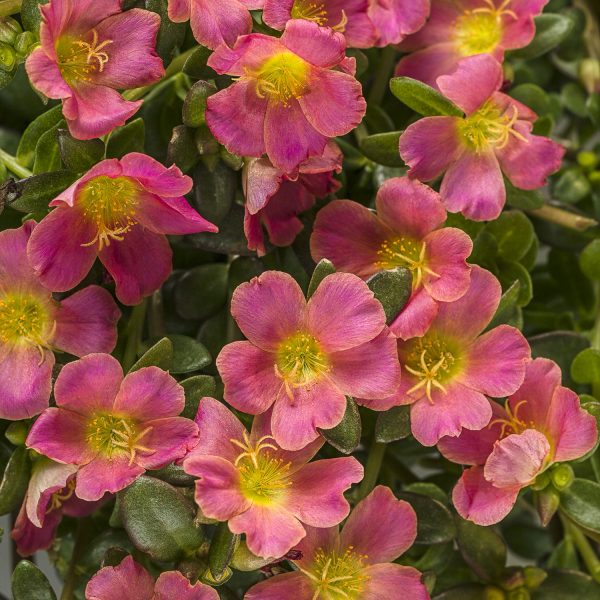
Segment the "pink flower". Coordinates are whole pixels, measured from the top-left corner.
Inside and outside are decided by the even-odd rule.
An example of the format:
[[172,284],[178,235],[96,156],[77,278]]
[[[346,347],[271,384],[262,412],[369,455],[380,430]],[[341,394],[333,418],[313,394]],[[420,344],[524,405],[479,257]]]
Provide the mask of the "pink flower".
[[224,347],[217,359],[217,366],[223,380],[225,400],[238,410],[252,414],[263,413],[273,406],[271,425],[276,444],[287,450],[299,450],[319,436],[317,428],[327,429],[335,427],[343,418],[346,407],[346,395],[365,398],[381,398],[392,394],[398,388],[400,375],[395,339],[386,326],[383,308],[363,281],[351,274],[337,273],[327,276],[307,303],[297,282],[287,273],[270,271],[238,287],[233,294],[231,312],[248,341],[233,342]]
[[57,406],[46,409],[35,422],[27,438],[27,446],[59,463],[77,466],[76,495],[83,500],[98,500],[107,492],[114,493],[124,488],[149,469],[159,469],[173,461],[182,458],[195,443],[198,435],[197,427],[191,420],[176,416],[184,409],[184,389],[166,372],[156,367],[146,367],[124,377],[121,366],[116,359],[106,354],[92,354],[64,366],[56,380],[54,393]]
[[97,286],[89,286],[60,301],[54,299],[51,292],[57,289],[44,284],[34,272],[27,259],[27,243],[36,227],[35,221],[27,221],[22,227],[0,232],[0,381],[0,419],[17,420],[28,418],[39,413],[48,406],[51,389],[51,375],[55,360],[53,349],[80,356],[93,352],[111,352],[117,341],[116,324],[121,314],[109,292]]
[[334,200],[318,212],[311,239],[311,254],[316,262],[324,258],[330,259],[338,270],[353,273],[365,279],[382,270],[402,266],[411,269],[413,278],[413,291],[409,302],[390,328],[395,335],[404,339],[425,334],[438,310],[438,302],[450,302],[459,299],[469,288],[470,268],[465,262],[472,249],[472,241],[466,233],[455,228],[443,227],[447,215],[439,195],[424,184],[407,178],[394,178],[386,181],[380,188],[376,198],[377,215],[359,203],[347,200]]
[[311,600],[323,598],[346,598],[354,600],[395,600],[402,598],[413,600],[429,600],[429,595],[425,586],[421,581],[421,574],[414,568],[400,565],[393,562],[412,545],[416,537],[417,519],[412,507],[406,502],[397,500],[389,488],[378,485],[370,495],[357,504],[340,532],[338,526],[325,529],[307,528],[307,535],[297,547],[303,557],[293,562],[295,571],[270,578],[252,587],[245,596],[245,600]]
[[252,29],[252,18],[249,11],[262,8],[264,0],[168,0],[168,15],[170,20],[177,23],[191,21],[191,27],[195,38],[200,44],[213,50],[222,44],[233,45],[240,36],[251,33]]
[[187,578],[178,571],[171,571],[163,572],[155,582],[150,574],[138,563],[131,556],[127,556],[117,567],[103,567],[94,575],[86,586],[85,595],[86,600],[219,600],[219,596],[216,590],[209,586],[200,582],[192,585]]
[[11,535],[21,556],[29,556],[38,551],[48,549],[52,544],[58,527],[64,515],[75,517],[82,517],[91,514],[103,504],[106,498],[93,502],[82,501],[74,495],[76,466],[56,463],[41,456],[34,462],[32,473],[25,499],[18,515]]
[[369,15],[379,34],[377,45],[382,46],[399,43],[408,35],[419,31],[425,23],[430,13],[430,0],[369,0]]
[[204,219],[191,208],[183,196],[190,191],[193,182],[174,165],[168,169],[150,157],[137,153],[129,153],[120,160],[111,159],[100,162],[49,204],[55,209],[40,222],[31,238],[28,247],[28,255],[43,284],[57,291],[69,290],[83,280],[98,256],[115,281],[117,298],[125,304],[134,305],[159,288],[171,272],[171,250],[165,234],[183,234],[207,231],[218,231],[216,227]]
[[480,54],[489,54],[500,62],[504,60],[504,52],[526,46],[532,41],[535,34],[534,17],[541,13],[548,0],[437,0],[432,3],[431,16],[423,28],[415,34],[408,37],[400,46],[403,51],[414,51],[399,62],[396,74],[420,80],[434,87],[439,76],[453,72],[462,58]]
[[453,501],[460,515],[482,525],[491,525],[503,519],[512,509],[520,490],[533,483],[538,475],[556,463],[569,461],[582,457],[595,446],[598,436],[595,418],[580,407],[579,398],[573,391],[561,386],[561,371],[557,364],[547,359],[538,358],[528,364],[524,383],[507,401],[504,408],[492,401],[493,419],[488,426],[479,431],[464,431],[458,438],[443,438],[438,445],[442,454],[451,461],[472,466],[464,472],[453,492]]
[[266,153],[275,167],[286,173],[294,173],[299,165],[310,157],[322,155],[328,139],[348,133],[358,125],[365,113],[366,107],[360,83],[346,71],[353,70],[354,62],[345,58],[345,38],[329,28],[320,28],[316,23],[299,19],[289,21],[281,39],[260,34],[253,34],[239,38],[233,49],[224,46],[218,47],[207,63],[220,74],[226,73],[239,78],[232,85],[209,98],[207,102],[206,121],[213,134],[231,152],[239,155],[259,157]]
[[470,288],[458,301],[439,304],[438,312],[426,334],[422,337],[398,342],[400,362],[403,366],[402,382],[396,394],[383,400],[362,403],[377,410],[385,410],[395,405],[411,404],[411,432],[422,445],[433,446],[444,436],[458,436],[462,429],[479,430],[484,428],[493,416],[487,396],[504,397],[515,392],[523,382],[527,363],[530,359],[530,349],[525,337],[515,328],[503,324],[482,334],[496,312],[501,296],[501,285],[491,273],[477,266],[472,266]]
[[246,198],[244,227],[249,249],[257,251],[260,257],[266,253],[262,225],[267,231],[272,244],[283,247],[290,245],[304,226],[297,215],[311,208],[314,204],[317,198],[323,198],[339,189],[340,184],[333,176],[333,172],[341,172],[343,156],[338,146],[333,142],[329,142],[325,149],[323,156],[310,158],[300,165],[296,178],[292,179],[276,168],[265,158],[248,160],[244,172],[244,186]]
[[488,220],[497,218],[507,198],[502,173],[518,188],[528,190],[536,189],[544,185],[548,176],[559,169],[564,153],[563,147],[547,138],[530,134],[537,115],[527,107],[499,91],[503,78],[501,65],[489,55],[483,54],[462,60],[454,73],[437,79],[438,87],[445,96],[455,103],[466,113],[465,117],[437,116],[424,118],[409,126],[400,138],[400,155],[410,167],[409,175],[422,181],[430,181],[445,173],[440,192],[449,212],[461,212],[471,220]]
[[221,521],[228,521],[229,530],[237,534],[245,533],[248,547],[253,554],[266,558],[283,556],[305,536],[307,527],[329,527],[336,525],[348,515],[350,509],[343,492],[363,478],[363,468],[355,458],[348,457],[308,462],[324,443],[322,437],[298,452],[286,452],[279,447],[271,433],[268,414],[255,417],[250,435],[237,418],[221,403],[211,398],[202,398],[196,420],[203,433],[198,444],[184,461],[184,471],[200,478],[196,483],[196,500],[204,516]]
[[278,30],[283,30],[290,19],[302,19],[314,22],[321,26],[326,26],[344,35],[348,47],[367,48],[375,46],[379,35],[368,15],[369,5],[369,0],[265,0],[264,4],[263,19],[266,24]]
[[63,99],[63,113],[72,135],[80,139],[89,139],[102,136],[123,124],[138,110],[143,101],[128,102],[115,90],[134,88],[150,84],[160,79],[164,73],[162,62],[155,52],[156,38],[161,19],[156,13],[135,8],[121,13],[121,0],[51,0],[48,4],[40,6],[43,20],[40,30],[41,45],[27,58],[26,69],[33,85],[48,98]]

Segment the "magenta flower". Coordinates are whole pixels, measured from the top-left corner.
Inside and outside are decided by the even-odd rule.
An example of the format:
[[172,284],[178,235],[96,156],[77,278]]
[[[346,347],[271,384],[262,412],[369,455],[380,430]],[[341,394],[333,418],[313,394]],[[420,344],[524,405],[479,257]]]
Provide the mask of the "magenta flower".
[[430,0],[369,0],[369,15],[379,34],[377,44],[379,46],[383,46],[400,43],[405,37],[418,31],[423,27],[430,13]]
[[231,86],[208,98],[206,116],[207,124],[216,138],[231,152],[239,155],[259,157],[266,153],[275,167],[287,173],[294,173],[299,165],[310,157],[322,155],[329,138],[347,134],[359,124],[367,109],[360,83],[346,71],[353,70],[354,62],[345,58],[345,40],[343,35],[309,21],[296,19],[289,21],[281,39],[256,33],[239,38],[233,49],[223,46],[219,47],[209,59],[208,64],[220,74],[226,73],[238,78]]
[[378,39],[378,32],[368,15],[369,5],[369,0],[265,0],[264,4],[263,19],[266,24],[278,30],[283,30],[290,19],[302,19],[314,22],[321,26],[329,27],[344,35],[348,47],[361,48],[369,48],[375,46]]
[[433,446],[444,436],[458,437],[462,429],[481,430],[491,421],[492,413],[487,396],[504,397],[515,392],[523,381],[527,364],[530,360],[530,348],[522,334],[514,327],[501,325],[482,334],[496,312],[501,296],[501,285],[491,273],[477,266],[472,266],[470,288],[458,301],[439,304],[438,312],[426,334],[422,337],[398,342],[400,362],[403,366],[402,382],[396,394],[382,401],[362,401],[367,407],[382,411],[397,405],[411,405],[411,426],[414,437],[423,445]]
[[126,556],[118,566],[102,568],[93,576],[86,586],[85,595],[86,600],[219,600],[219,595],[215,589],[200,582],[192,585],[187,578],[178,571],[171,571],[163,572],[155,582],[150,574],[130,556]]
[[325,441],[321,438],[297,452],[286,452],[278,446],[271,432],[268,414],[255,417],[250,435],[240,422],[223,404],[211,398],[202,398],[196,421],[203,433],[198,444],[184,461],[184,471],[200,478],[196,483],[196,501],[205,517],[227,522],[232,533],[245,534],[248,547],[253,554],[266,558],[283,556],[305,536],[307,527],[329,527],[336,525],[348,515],[350,509],[343,492],[363,478],[363,467],[354,457],[346,457],[308,462],[318,451]]
[[465,261],[472,251],[472,241],[466,233],[455,228],[443,227],[447,215],[438,193],[420,182],[406,178],[394,178],[386,181],[379,190],[376,199],[377,214],[358,203],[347,200],[334,200],[318,212],[311,239],[311,254],[316,262],[324,258],[330,259],[338,270],[353,273],[365,279],[382,270],[402,266],[410,269],[413,277],[413,292],[407,305],[390,327],[395,335],[404,339],[424,335],[438,311],[438,302],[451,302],[461,297],[469,288],[470,268]]
[[443,438],[438,445],[442,454],[451,461],[472,466],[464,472],[452,494],[455,506],[460,515],[482,525],[490,525],[501,521],[512,509],[520,490],[533,483],[538,475],[556,463],[574,460],[586,454],[595,446],[598,436],[595,418],[580,407],[579,398],[573,391],[561,386],[561,371],[557,364],[547,359],[539,358],[529,363],[523,384],[507,401],[504,408],[495,402],[491,403],[494,417],[488,426],[479,431],[464,431],[458,438]]
[[64,515],[75,517],[84,517],[94,512],[104,503],[106,497],[94,502],[87,502],[74,495],[76,467],[53,462],[41,456],[34,462],[32,473],[25,499],[18,515],[11,535],[21,556],[29,556],[38,551],[48,549],[53,543],[57,529]]
[[57,289],[43,284],[34,272],[27,259],[27,243],[36,227],[35,221],[27,221],[22,227],[0,232],[0,381],[0,419],[17,420],[28,418],[39,413],[48,406],[51,389],[51,375],[55,361],[53,350],[63,351],[76,356],[83,356],[92,352],[111,352],[117,341],[116,324],[120,317],[120,312],[109,292],[97,286],[89,286],[60,301],[54,299],[51,292]]
[[489,54],[500,62],[504,60],[504,51],[525,47],[531,42],[535,34],[534,17],[541,13],[548,0],[436,0],[432,5],[430,18],[421,30],[405,39],[400,48],[411,53],[400,61],[396,71],[397,75],[415,78],[435,87],[438,77],[453,72],[462,58],[480,54]]
[[272,245],[284,247],[292,244],[299,232],[303,229],[303,225],[297,215],[311,208],[314,204],[317,198],[323,198],[339,189],[340,184],[333,176],[334,172],[341,172],[343,156],[338,146],[333,142],[329,142],[325,149],[323,156],[310,158],[299,166],[297,177],[293,180],[276,168],[265,158],[248,160],[244,172],[244,186],[246,198],[244,228],[250,250],[256,250],[261,257],[266,253],[263,230],[264,225]]
[[506,194],[503,172],[515,187],[527,190],[536,189],[544,185],[548,176],[559,169],[564,153],[563,147],[547,138],[530,134],[537,115],[527,107],[499,91],[503,78],[501,65],[489,55],[483,54],[462,60],[454,73],[438,78],[437,83],[442,93],[466,113],[466,117],[438,116],[424,118],[410,125],[400,137],[400,155],[410,167],[409,175],[422,181],[430,181],[445,173],[440,192],[447,209],[451,212],[461,212],[471,220],[488,220],[497,218],[505,204]]
[[395,339],[386,326],[383,308],[363,281],[351,274],[337,273],[326,276],[307,303],[297,282],[287,273],[269,271],[238,287],[233,294],[231,312],[248,341],[233,342],[224,347],[216,361],[224,384],[224,399],[235,408],[250,414],[261,414],[273,406],[271,426],[277,444],[287,450],[299,450],[319,436],[317,428],[329,429],[340,423],[346,411],[346,395],[364,398],[381,398],[392,394],[399,387],[400,373]]
[[417,522],[415,512],[407,502],[397,500],[389,488],[378,485],[366,498],[357,504],[340,532],[338,526],[325,529],[307,528],[307,535],[297,547],[303,558],[294,561],[295,571],[270,578],[252,587],[245,596],[245,600],[314,600],[318,599],[391,600],[402,598],[413,600],[429,600],[429,595],[425,586],[421,581],[421,574],[415,569],[392,562],[412,546],[416,536]]
[[63,99],[63,113],[72,135],[80,139],[90,139],[104,135],[126,122],[141,107],[142,101],[127,102],[116,90],[134,88],[150,84],[160,79],[164,73],[162,62],[154,50],[161,18],[156,13],[135,8],[121,13],[121,0],[51,0],[40,8],[43,19],[40,30],[41,45],[33,51],[26,61],[26,69],[33,85],[48,98]]
[[213,50],[222,44],[233,46],[239,36],[251,33],[252,29],[252,18],[249,11],[262,8],[264,0],[220,0],[216,2],[212,0],[168,0],[168,15],[170,20],[177,23],[189,21],[195,38],[200,44]]
[[196,442],[198,433],[195,423],[178,415],[184,409],[184,389],[166,372],[156,367],[146,367],[124,377],[120,363],[108,354],[92,354],[64,366],[56,381],[54,391],[56,406],[47,409],[38,417],[28,435],[27,446],[55,461],[77,467],[75,494],[83,500],[98,500],[107,492],[114,493],[126,487],[146,471],[162,468],[173,461],[182,458]]
[[115,280],[117,297],[123,304],[134,305],[159,288],[171,272],[171,250],[165,234],[183,234],[218,230],[215,226],[204,219],[191,208],[183,196],[191,190],[192,181],[174,165],[168,169],[150,157],[137,153],[129,153],[120,160],[111,159],[100,162],[49,204],[55,209],[40,222],[31,238],[28,247],[29,260],[37,272],[43,284],[57,291],[67,291],[83,280],[98,257]]

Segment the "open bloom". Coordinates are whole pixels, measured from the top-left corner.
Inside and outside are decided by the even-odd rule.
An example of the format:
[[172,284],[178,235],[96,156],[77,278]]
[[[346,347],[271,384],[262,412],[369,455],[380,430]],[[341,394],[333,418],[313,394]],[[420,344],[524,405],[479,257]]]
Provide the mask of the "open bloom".
[[378,485],[367,497],[356,505],[340,532],[338,526],[326,529],[307,528],[307,535],[297,547],[303,557],[292,562],[298,570],[270,578],[252,587],[245,596],[245,600],[280,600],[286,598],[297,600],[333,600],[338,598],[353,600],[395,600],[399,598],[414,600],[429,600],[429,595],[418,571],[414,568],[400,565],[392,562],[412,546],[416,536],[417,522],[414,510],[407,502],[397,500],[389,488]]
[[522,334],[514,327],[501,325],[482,334],[496,312],[501,296],[501,285],[491,273],[477,266],[472,266],[470,288],[459,300],[449,303],[440,303],[438,312],[426,334],[422,337],[398,342],[400,361],[403,366],[402,382],[396,394],[384,400],[363,402],[368,407],[383,411],[395,405],[410,404],[412,434],[422,445],[434,446],[443,436],[458,436],[462,429],[481,430],[491,421],[492,410],[486,395],[499,398],[514,393],[523,382],[527,363],[530,359],[530,348]]
[[170,20],[177,23],[189,21],[195,38],[199,43],[211,49],[215,49],[222,44],[233,45],[239,36],[250,33],[252,29],[252,18],[249,11],[262,8],[264,0],[220,0],[216,2],[212,0],[168,0],[168,15]]
[[284,247],[290,245],[304,226],[297,215],[311,208],[314,204],[317,198],[323,198],[339,189],[340,184],[333,176],[334,172],[341,172],[343,156],[338,146],[333,142],[329,142],[322,157],[312,157],[300,165],[296,178],[292,179],[276,168],[265,158],[248,160],[244,172],[244,186],[246,198],[244,227],[249,249],[257,251],[260,257],[266,253],[264,241],[263,224],[273,245]]
[[130,556],[126,556],[118,566],[102,568],[94,575],[86,586],[85,595],[86,600],[219,600],[219,595],[215,589],[200,582],[192,585],[187,578],[178,571],[171,571],[163,572],[155,582],[150,574]]
[[74,493],[77,467],[54,462],[42,457],[35,460],[25,499],[18,515],[11,535],[21,556],[30,556],[36,551],[48,549],[52,544],[58,527],[64,515],[75,517],[83,517],[92,513],[101,506],[105,499],[94,502],[87,502],[78,498]]
[[197,427],[193,421],[178,416],[183,409],[185,402],[183,388],[166,372],[156,367],[146,367],[125,376],[118,361],[108,354],[91,354],[62,368],[54,388],[56,406],[47,409],[38,417],[28,435],[27,446],[60,463],[77,466],[75,494],[83,500],[98,500],[107,492],[114,493],[126,487],[148,469],[159,469],[173,461],[182,458],[196,442],[198,433]]
[[341,70],[352,70],[354,62],[345,58],[345,40],[343,35],[309,21],[300,19],[289,21],[281,39],[261,34],[252,34],[240,37],[232,49],[222,45],[209,58],[208,64],[220,74],[227,73],[238,78],[231,86],[209,97],[207,102],[206,121],[214,136],[231,152],[239,155],[259,157],[266,153],[274,166],[287,173],[293,172],[309,157],[322,155],[328,139],[348,133],[359,124],[367,109],[361,86],[354,76]]
[[499,91],[502,84],[502,67],[492,56],[484,54],[462,60],[454,73],[438,78],[437,83],[442,93],[465,112],[465,117],[442,116],[426,117],[410,125],[400,137],[400,155],[410,167],[409,175],[422,181],[430,181],[445,173],[440,192],[449,212],[461,212],[471,220],[487,220],[497,218],[505,204],[506,194],[503,172],[515,187],[527,190],[536,189],[544,185],[548,176],[559,169],[565,149],[551,140],[531,133],[537,115],[527,107]]
[[39,6],[43,19],[40,29],[41,45],[33,51],[26,61],[26,69],[33,85],[48,98],[63,99],[63,113],[72,135],[80,139],[90,139],[104,135],[126,122],[141,106],[142,101],[132,102],[124,100],[116,90],[134,88],[150,84],[160,79],[164,73],[162,62],[155,51],[156,38],[161,19],[157,13],[135,8],[121,13],[121,0],[77,0],[51,0],[48,4]]
[[404,51],[414,51],[399,62],[396,74],[416,78],[434,87],[439,76],[450,73],[454,70],[461,59],[478,54],[489,54],[502,63],[505,51],[527,46],[532,40],[535,34],[534,17],[541,13],[548,0],[435,0],[432,4],[430,18],[422,29],[405,39],[400,48]]
[[224,399],[239,410],[252,414],[263,413],[273,406],[271,428],[278,445],[287,450],[299,450],[319,436],[317,428],[331,429],[341,422],[346,408],[346,395],[364,398],[380,398],[391,394],[398,388],[400,375],[395,339],[386,326],[383,308],[363,281],[349,273],[337,273],[326,276],[307,303],[297,282],[287,273],[271,271],[239,286],[232,295],[231,312],[248,341],[234,342],[224,347],[216,361],[224,384]]
[[383,46],[400,43],[405,37],[418,31],[423,27],[430,13],[430,6],[431,0],[369,0],[369,9],[368,14],[378,33],[377,46]]
[[377,214],[358,203],[347,200],[334,200],[318,212],[311,239],[311,254],[316,262],[324,258],[330,259],[338,270],[353,273],[365,279],[383,269],[390,269],[401,266],[411,270],[413,278],[413,291],[409,302],[390,327],[394,334],[405,339],[425,334],[437,312],[438,302],[450,302],[458,299],[468,290],[471,268],[465,263],[472,250],[472,241],[466,233],[455,228],[443,227],[447,215],[438,193],[420,182],[406,178],[388,179],[380,188],[376,198]]
[[211,398],[202,398],[196,420],[203,433],[198,444],[184,461],[185,472],[200,478],[196,483],[196,501],[206,517],[228,522],[228,527],[235,534],[245,533],[248,547],[256,556],[277,558],[284,555],[306,535],[306,527],[329,527],[339,524],[348,514],[350,509],[343,492],[363,478],[363,467],[354,457],[320,460],[307,464],[325,442],[321,438],[298,452],[286,452],[279,447],[272,436],[268,415],[260,415],[254,419],[250,435],[240,422],[223,404]]
[[56,288],[44,285],[36,275],[27,260],[27,243],[36,225],[34,221],[27,221],[22,227],[0,232],[0,381],[0,419],[19,420],[36,415],[48,406],[51,389],[51,375],[55,360],[53,349],[80,356],[93,352],[111,352],[117,341],[116,324],[121,314],[108,291],[96,286],[89,286],[60,301],[53,299],[52,293]]
[[479,431],[464,431],[458,438],[443,438],[438,445],[442,454],[451,461],[472,466],[464,472],[453,492],[453,502],[460,515],[482,525],[490,525],[501,521],[512,509],[520,490],[533,483],[537,476],[555,463],[574,460],[586,454],[596,445],[598,435],[595,417],[580,407],[579,398],[573,391],[561,386],[561,371],[557,364],[547,359],[539,358],[529,363],[523,384],[506,402],[505,407],[492,403],[494,417],[488,426]]
[[57,291],[68,291],[84,279],[97,256],[115,280],[117,298],[125,304],[134,305],[159,288],[171,272],[171,249],[164,234],[184,234],[218,230],[215,226],[204,219],[190,207],[183,195],[191,191],[192,181],[175,166],[168,168],[146,155],[131,152],[119,160],[111,159],[100,162],[49,204],[56,209],[46,216],[35,229],[28,246],[29,259],[43,284]]

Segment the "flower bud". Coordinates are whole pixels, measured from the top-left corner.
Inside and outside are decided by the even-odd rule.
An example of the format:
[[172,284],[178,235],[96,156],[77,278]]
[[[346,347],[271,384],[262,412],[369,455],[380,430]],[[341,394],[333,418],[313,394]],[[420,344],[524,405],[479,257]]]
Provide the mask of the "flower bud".
[[[26,422],[22,421],[15,421],[9,425],[5,433],[5,436],[13,445],[18,446],[24,445],[27,435],[29,431],[29,426]],[[3,163],[0,163],[3,167]]]
[[16,66],[17,56],[15,50],[9,45],[5,43],[0,42],[0,69],[6,71],[10,71]]
[[506,600],[506,596],[503,590],[495,586],[487,586],[484,593],[485,600]]
[[589,58],[584,58],[579,65],[579,78],[589,94],[600,91],[600,63],[597,59]]
[[550,521],[554,515],[560,504],[560,494],[554,487],[548,486],[543,490],[538,492],[534,495],[536,508],[540,517],[543,526],[546,526]]
[[14,47],[18,55],[23,58],[27,56],[31,51],[35,45],[37,41],[35,34],[29,31],[25,31],[17,36],[17,38],[14,44]]
[[599,161],[598,157],[595,152],[589,151],[583,151],[578,153],[577,157],[577,161],[580,166],[585,170],[593,170],[597,165]]
[[526,587],[530,590],[536,590],[547,577],[547,573],[542,569],[532,566],[528,566],[523,569],[525,579],[525,583]]
[[16,20],[9,17],[0,19],[0,42],[6,43],[12,46],[16,39],[18,34],[22,32],[22,29],[20,25]]
[[547,472],[543,472],[537,477],[534,483],[530,486],[532,490],[536,491],[543,490],[550,482],[550,478]]
[[202,582],[212,586],[219,586],[224,584],[233,576],[233,572],[228,566],[223,572],[219,578],[215,578],[209,568],[204,572],[200,578]]
[[554,486],[557,490],[561,491],[565,490],[570,487],[574,480],[575,476],[572,468],[567,464],[560,464],[553,468],[551,472],[551,479]]
[[529,592],[526,588],[520,588],[512,591],[508,595],[508,600],[530,600],[531,596]]

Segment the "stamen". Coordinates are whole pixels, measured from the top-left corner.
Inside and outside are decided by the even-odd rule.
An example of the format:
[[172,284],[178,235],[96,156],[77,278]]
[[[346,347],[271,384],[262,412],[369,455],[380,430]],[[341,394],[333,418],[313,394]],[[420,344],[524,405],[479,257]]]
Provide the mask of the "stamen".
[[91,29],[92,40],[88,42],[82,39],[74,39],[68,36],[61,37],[57,43],[56,50],[58,59],[57,63],[63,76],[68,83],[73,84],[80,82],[92,82],[94,73],[103,71],[110,58],[105,49],[114,41],[110,39],[106,39],[99,43],[99,37],[96,29]]
[[384,241],[377,253],[379,259],[375,264],[376,268],[387,269],[402,266],[409,268],[413,274],[413,289],[418,289],[421,285],[425,274],[435,277],[441,276],[427,266],[427,244],[423,242],[404,237],[397,237],[399,238]]
[[513,410],[510,405],[509,401],[507,400],[504,405],[508,418],[500,418],[492,420],[488,425],[488,429],[497,424],[501,424],[501,428],[500,437],[502,438],[506,437],[508,431],[517,434],[521,433],[525,430],[531,428],[535,428],[535,424],[531,421],[527,423],[518,417],[519,408],[523,405],[528,403],[525,399],[517,403]]
[[104,51],[102,49],[113,43],[113,40],[107,39],[98,44],[98,34],[96,29],[92,29],[93,38],[91,43],[79,40],[74,43],[83,49],[87,52],[86,63],[91,65],[94,59],[98,62],[98,68],[101,73],[104,69],[104,67],[109,61],[109,55]]

